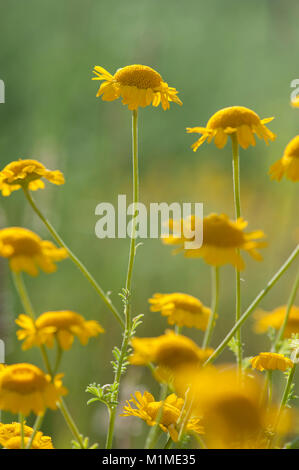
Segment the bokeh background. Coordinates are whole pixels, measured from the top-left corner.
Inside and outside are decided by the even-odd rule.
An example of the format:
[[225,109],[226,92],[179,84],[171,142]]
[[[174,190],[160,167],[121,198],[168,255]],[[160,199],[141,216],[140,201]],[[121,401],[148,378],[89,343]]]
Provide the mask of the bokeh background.
[[[204,202],[204,213],[224,212],[233,217],[233,202],[230,145],[221,150],[206,144],[195,153],[189,148],[197,136],[185,134],[185,126],[204,125],[214,112],[225,106],[243,105],[254,109],[262,118],[276,116],[269,126],[279,137],[267,147],[262,140],[246,151],[241,151],[241,188],[242,210],[250,229],[263,229],[268,236],[269,247],[263,250],[264,260],[261,264],[246,257],[246,269],[242,276],[242,310],[244,310],[294,248],[298,234],[298,187],[289,181],[271,182],[267,173],[270,165],[282,156],[283,148],[299,131],[299,111],[290,107],[291,80],[299,78],[298,61],[299,40],[298,27],[299,3],[295,0],[225,0],[189,0],[185,2],[169,0],[105,1],[89,0],[1,1],[0,32],[1,78],[6,84],[6,103],[0,106],[0,167],[19,157],[39,159],[51,169],[60,169],[65,173],[66,184],[60,188],[47,184],[47,189],[34,194],[37,202],[72,249],[84,262],[106,291],[111,291],[114,303],[121,309],[119,293],[125,282],[130,239],[98,240],[94,234],[96,204],[105,201],[116,204],[118,194],[126,194],[131,202],[131,115],[121,102],[105,103],[95,97],[99,82],[91,82],[93,65],[101,65],[114,74],[117,68],[136,63],[146,64],[158,70],[167,82],[178,89],[184,106],[171,105],[170,111],[148,107],[140,112],[140,197],[142,202]],[[61,366],[65,374],[65,384],[70,390],[67,402],[82,432],[103,447],[108,416],[103,405],[87,406],[86,385],[92,382],[111,383],[113,377],[110,363],[112,348],[121,342],[120,327],[88,283],[70,261],[59,262],[58,273],[25,279],[37,312],[70,308],[92,319],[98,319],[107,332],[84,348],[76,341],[71,351],[65,354]],[[210,304],[210,268],[200,260],[187,260],[180,256],[172,256],[170,248],[162,245],[160,241],[147,239],[138,250],[134,274],[133,312],[144,314],[144,322],[137,333],[141,336],[160,335],[168,326],[159,313],[150,313],[147,299],[155,292],[183,292],[197,296],[206,304]],[[23,310],[14,291],[7,263],[0,259],[0,335],[6,342],[8,363],[26,361],[42,365],[37,348],[23,353],[15,337],[15,318]],[[21,192],[16,192],[11,197],[0,200],[0,226],[23,226],[36,231],[45,238],[51,237],[27,205]],[[212,343],[215,347],[234,323],[234,272],[231,266],[221,270],[221,291],[219,317]],[[116,447],[142,447],[148,427],[137,419],[118,418],[116,426]],[[145,368],[131,367],[122,382],[121,401],[127,399],[132,391],[148,389],[158,395],[158,387]],[[48,412],[42,430],[52,436],[56,447],[69,447],[71,437],[59,413]],[[286,303],[297,267],[293,266],[260,305],[266,310]],[[246,355],[250,356],[268,348],[268,338],[252,333],[252,319],[248,319],[243,330]],[[202,332],[184,330],[197,341],[201,342]],[[227,350],[218,361],[233,361],[233,355]]]

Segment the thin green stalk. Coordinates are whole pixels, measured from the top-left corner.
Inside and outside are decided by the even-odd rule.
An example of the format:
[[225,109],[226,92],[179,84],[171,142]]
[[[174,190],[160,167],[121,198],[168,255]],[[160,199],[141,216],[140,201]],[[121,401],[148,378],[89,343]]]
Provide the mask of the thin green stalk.
[[291,265],[297,257],[299,253],[299,246],[298,244],[289,257],[281,267],[275,274],[268,283],[264,289],[260,292],[247,309],[233,327],[220,344],[213,353],[207,360],[204,364],[212,363],[223,351],[231,339],[251,314],[256,308],[261,301],[272,288]]
[[218,309],[219,299],[219,267],[214,267],[213,265],[212,270],[212,301],[211,310],[212,312],[210,316],[206,332],[205,333],[202,345],[202,348],[207,348],[210,342],[212,334],[215,324],[216,317]]
[[278,416],[280,417],[281,414],[285,406],[286,406],[289,394],[293,380],[297,364],[295,362],[289,374],[288,378],[284,391],[282,398],[279,412]]
[[21,272],[15,273],[17,272],[12,271],[12,274],[16,290],[18,293],[24,309],[26,314],[32,318],[34,321],[35,319],[35,315],[34,310],[27,292],[24,282],[23,277]]
[[62,398],[61,397],[58,403],[58,406],[61,411],[64,418],[71,432],[76,440],[79,444],[82,450],[83,449],[85,448],[82,436],[79,431],[73,419]]
[[173,443],[173,441],[171,437],[169,435],[169,438],[168,438],[164,447],[164,449],[170,449],[172,447]]
[[154,448],[159,436],[160,431],[160,427],[159,425],[162,418],[163,412],[163,407],[165,399],[166,399],[168,388],[167,384],[162,384],[161,387],[160,397],[159,400],[163,402],[163,403],[156,417],[156,423],[150,430],[146,440],[145,449],[152,449]]
[[19,413],[19,418],[21,434],[21,449],[24,449],[25,447],[25,442],[24,425],[24,417],[22,413]]
[[40,428],[44,418],[45,414],[44,412],[44,414],[37,416],[37,417],[34,424],[33,431],[33,432],[26,447],[26,449],[31,449],[31,447],[33,443],[35,437]]
[[106,305],[111,311],[122,327],[124,327],[124,323],[123,319],[113,304],[108,296],[99,285],[87,269],[66,244],[37,206],[32,197],[29,190],[25,187],[22,187],[26,198],[33,209],[45,225],[57,243],[66,250],[70,258],[83,274],[94,288]]

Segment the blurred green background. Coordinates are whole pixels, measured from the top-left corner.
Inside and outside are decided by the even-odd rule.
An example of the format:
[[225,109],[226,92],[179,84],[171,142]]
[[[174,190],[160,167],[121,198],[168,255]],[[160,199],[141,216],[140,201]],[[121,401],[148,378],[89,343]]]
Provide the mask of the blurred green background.
[[[291,252],[298,237],[298,190],[291,181],[271,182],[267,174],[270,164],[280,158],[287,143],[299,131],[299,111],[290,107],[291,80],[299,78],[298,61],[299,40],[298,27],[299,3],[295,0],[219,0],[201,1],[148,0],[107,2],[92,0],[1,1],[0,34],[1,78],[6,84],[6,103],[0,106],[0,168],[19,157],[38,159],[50,168],[64,171],[66,184],[60,188],[47,184],[46,190],[34,193],[35,199],[64,239],[95,276],[106,291],[111,291],[114,303],[121,309],[119,293],[125,282],[130,240],[98,240],[94,234],[96,205],[103,200],[116,204],[118,194],[126,194],[131,201],[131,114],[119,101],[109,103],[96,98],[98,83],[91,81],[93,67],[99,64],[112,73],[122,66],[137,63],[149,65],[159,71],[166,82],[178,89],[184,107],[172,104],[169,111],[149,107],[140,111],[140,197],[142,202],[204,202],[204,213],[224,212],[233,217],[233,204],[230,144],[220,151],[213,145],[204,145],[194,154],[190,148],[197,136],[185,134],[185,127],[205,124],[214,112],[225,106],[242,105],[253,108],[262,118],[276,116],[269,126],[279,137],[267,147],[263,141],[241,153],[241,188],[242,210],[251,230],[263,229],[268,236],[269,247],[263,250],[264,261],[260,264],[246,257],[246,269],[242,275],[242,307],[243,311]],[[91,382],[110,383],[113,379],[110,362],[112,348],[121,342],[119,326],[88,283],[70,261],[59,262],[58,273],[25,279],[37,312],[70,308],[91,319],[98,319],[108,332],[83,347],[76,341],[71,351],[65,354],[61,367],[65,374],[64,382],[70,391],[67,402],[82,433],[103,446],[108,415],[103,405],[86,406],[85,386]],[[147,300],[155,292],[183,292],[197,296],[206,304],[210,304],[210,268],[200,260],[187,260],[180,256],[172,256],[170,248],[162,245],[159,240],[143,240],[143,246],[138,249],[134,274],[133,312],[146,315],[138,332],[140,336],[160,335],[168,325],[157,313],[150,313]],[[15,337],[15,317],[23,311],[14,289],[6,261],[0,260],[0,336],[6,340],[8,363],[26,361],[42,365],[37,348],[23,353]],[[19,225],[36,231],[48,240],[50,236],[27,205],[21,192],[16,192],[11,197],[0,200],[0,227]],[[234,323],[234,269],[226,266],[221,271],[221,292],[219,318],[212,343],[215,347]],[[116,425],[116,447],[142,447],[148,428],[138,419],[118,418]],[[122,403],[134,391],[148,389],[158,395],[158,387],[145,368],[131,367],[122,382],[121,397]],[[43,427],[57,447],[69,447],[71,437],[59,413],[48,412]],[[269,310],[287,301],[296,267],[292,267],[260,305]],[[268,349],[268,338],[253,335],[250,318],[243,329],[246,356]],[[189,336],[201,342],[202,333],[194,330]],[[228,350],[219,362],[234,360]]]

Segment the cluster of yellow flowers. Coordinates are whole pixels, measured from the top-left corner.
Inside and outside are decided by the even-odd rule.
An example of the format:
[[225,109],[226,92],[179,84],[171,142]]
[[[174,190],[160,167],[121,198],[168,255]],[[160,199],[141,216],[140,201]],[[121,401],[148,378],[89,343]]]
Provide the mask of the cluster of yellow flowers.
[[[47,368],[46,373],[34,365],[25,363],[0,366],[0,409],[21,414],[20,423],[0,424],[0,444],[6,448],[53,448],[51,439],[38,430],[39,420],[33,428],[26,426],[23,418],[33,411],[39,417],[43,416],[47,408],[59,408],[69,424],[70,418],[62,398],[67,392],[62,383],[62,374],[56,374],[62,352],[71,348],[75,335],[84,346],[90,339],[105,331],[99,323],[70,310],[50,311],[35,316],[22,279],[22,271],[35,277],[40,269],[47,273],[55,272],[57,262],[69,257],[80,269],[124,328],[123,341],[115,371],[113,402],[108,403],[110,418],[106,447],[111,447],[120,379],[131,348],[130,364],[137,366],[149,366],[161,387],[161,397],[157,402],[151,393],[137,391],[125,404],[121,416],[133,416],[144,420],[151,428],[147,447],[157,445],[160,430],[169,435],[165,448],[180,444],[184,436],[193,434],[199,447],[207,448],[271,448],[284,446],[284,437],[296,431],[294,424],[296,413],[287,411],[298,354],[295,347],[291,357],[284,340],[299,333],[299,308],[294,305],[298,284],[297,278],[289,303],[271,312],[257,311],[255,315],[255,333],[265,333],[270,327],[278,332],[270,350],[244,360],[240,329],[242,324],[267,292],[298,255],[298,248],[245,314],[241,316],[240,272],[246,268],[240,251],[246,252],[256,261],[262,261],[259,249],[267,246],[263,230],[246,231],[247,223],[240,211],[239,146],[245,149],[256,144],[255,136],[267,143],[275,140],[276,135],[265,126],[274,118],[262,119],[253,111],[240,105],[219,110],[210,118],[205,127],[186,128],[188,133],[197,133],[202,135],[192,146],[194,152],[206,141],[222,149],[230,137],[232,142],[234,179],[235,219],[231,220],[226,214],[211,214],[203,218],[203,242],[201,248],[191,249],[185,248],[185,242],[193,239],[185,236],[185,223],[193,232],[197,226],[194,216],[179,221],[169,220],[170,235],[161,239],[164,244],[176,246],[174,254],[182,252],[186,258],[201,258],[212,267],[214,285],[212,307],[207,307],[195,296],[178,292],[164,294],[155,292],[149,300],[150,310],[161,314],[173,328],[158,337],[134,338],[135,328],[131,313],[131,284],[136,245],[132,236],[124,301],[125,309],[123,318],[84,266],[68,248],[35,204],[29,192],[44,188],[43,178],[56,185],[65,183],[61,171],[50,171],[38,161],[27,159],[9,163],[0,173],[0,188],[3,196],[8,196],[14,191],[22,189],[27,200],[44,223],[59,246],[22,227],[8,227],[0,230],[0,256],[8,259],[25,312],[19,315],[16,323],[20,328],[16,333],[24,351],[34,346],[39,347]],[[120,69],[113,75],[100,66],[94,68],[95,80],[103,81],[96,95],[106,101],[120,99],[133,113],[133,135],[134,203],[138,203],[137,109],[151,105],[168,110],[171,102],[182,105],[176,89],[168,86],[159,73],[147,66],[133,65]],[[216,350],[208,346],[219,314],[219,269],[228,263],[236,270],[236,323],[231,333]],[[272,165],[269,171],[271,178],[280,181],[283,176],[294,182],[299,181],[299,134],[289,142],[281,159]],[[272,373],[276,370],[285,372],[288,378],[280,405],[272,396]],[[237,360],[237,368],[233,363],[216,366],[211,364],[229,342]],[[182,333],[182,328],[195,328],[204,332],[204,339],[201,347]],[[58,351],[55,366],[50,364],[47,352],[55,343]],[[86,447],[74,424],[70,427],[81,448]],[[266,372],[266,379],[252,369]],[[176,236],[178,227],[182,236]]]

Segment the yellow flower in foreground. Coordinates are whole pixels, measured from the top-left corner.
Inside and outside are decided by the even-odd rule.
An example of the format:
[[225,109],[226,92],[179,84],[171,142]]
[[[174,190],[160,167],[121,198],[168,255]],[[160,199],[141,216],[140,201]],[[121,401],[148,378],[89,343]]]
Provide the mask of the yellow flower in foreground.
[[289,142],[284,151],[283,157],[271,166],[269,172],[271,179],[276,179],[274,180],[280,181],[283,176],[292,181],[295,182],[299,181],[299,134]]
[[78,337],[82,345],[86,345],[90,337],[95,337],[99,334],[105,331],[97,321],[86,321],[84,317],[72,311],[51,311],[41,314],[35,321],[30,317],[23,314],[19,316],[16,322],[22,329],[17,331],[17,336],[19,340],[24,340],[22,347],[24,351],[34,346],[38,346],[45,344],[49,347],[53,347],[55,338],[56,338],[62,349],[66,350],[70,349],[74,340],[74,336]]
[[175,324],[179,326],[195,327],[202,330],[206,330],[211,312],[211,310],[203,305],[198,299],[190,295],[181,293],[163,294],[157,293],[148,301],[151,305],[150,310],[154,312],[161,311],[162,315],[167,317],[168,323],[171,325]]
[[[21,427],[20,423],[14,422],[10,424],[6,424],[0,423],[0,444],[6,449],[21,449]],[[44,436],[42,432],[38,431],[36,434],[30,449],[53,449],[51,438],[47,436]],[[26,447],[34,430],[30,427],[24,424],[24,443]]]
[[44,188],[44,183],[42,180],[43,177],[53,184],[59,185],[64,184],[64,175],[58,170],[53,171],[46,169],[44,165],[35,160],[27,159],[19,159],[18,161],[14,161],[5,166],[3,170],[0,173],[0,188],[3,196],[9,196],[14,191],[24,187],[32,191]]
[[62,395],[66,395],[67,391],[62,385],[61,379],[62,374],[56,376],[54,382],[51,382],[51,377],[47,375],[40,369],[34,365],[26,363],[20,363],[5,367],[0,373],[0,409],[14,413],[21,413],[26,416],[32,411],[37,415],[43,414],[46,408],[57,409],[56,403]]
[[[203,258],[206,263],[215,266],[219,266],[227,264],[231,264],[239,270],[243,270],[245,266],[244,262],[238,250],[243,250],[250,254],[256,261],[261,261],[262,257],[256,249],[266,246],[267,243],[255,240],[265,236],[261,230],[245,233],[244,230],[248,224],[242,217],[235,221],[230,220],[227,215],[223,214],[219,215],[215,214],[211,214],[203,219],[203,245],[199,248],[189,249],[184,249],[184,243],[187,241],[192,241],[192,238],[185,238],[183,234],[179,237],[175,235],[176,221],[169,221],[174,230],[174,234],[168,237],[166,236],[162,237],[163,244],[179,245],[179,248],[174,253],[184,251],[184,255],[189,258]],[[184,224],[190,227],[194,234],[196,225],[194,216],[190,219],[182,219],[179,223],[181,226],[180,234],[189,232],[183,228]]]
[[[254,317],[255,318],[254,331],[259,334],[264,333],[270,328],[274,328],[275,330],[279,330],[283,324],[286,313],[287,307],[286,305],[277,308],[270,312],[259,310],[255,312]],[[299,307],[294,305],[291,308],[286,326],[284,333],[284,338],[290,338],[292,334],[299,333]]]
[[256,356],[251,359],[251,367],[261,371],[266,370],[279,370],[284,371],[293,366],[292,360],[288,358],[281,354],[270,352],[262,352],[257,356]]
[[201,127],[187,128],[187,133],[197,133],[202,134],[202,137],[193,144],[192,147],[194,151],[208,139],[208,143],[210,143],[214,137],[215,145],[220,149],[224,147],[227,141],[228,136],[236,134],[238,142],[242,148],[247,149],[251,145],[256,145],[254,134],[256,134],[259,138],[264,139],[267,144],[269,140],[273,141],[276,137],[265,125],[274,119],[273,117],[264,119],[261,120],[255,112],[245,107],[239,106],[234,106],[222,109],[215,113],[209,120],[206,127]]
[[[130,400],[126,402],[121,416],[134,416],[143,419],[147,425],[152,426],[157,424],[156,420],[159,412],[162,408],[159,425],[162,430],[169,433],[173,441],[177,442],[179,430],[177,423],[181,415],[184,402],[183,398],[178,398],[174,393],[170,395],[163,401],[155,401],[153,395],[146,391],[143,395],[139,392],[135,392],[136,398],[132,395]],[[199,425],[200,419],[192,416],[187,422],[185,430],[187,432],[193,432],[199,434],[203,434],[203,428]],[[136,409],[131,405],[135,405]]]
[[169,109],[169,102],[174,102],[181,105],[183,104],[178,97],[176,89],[168,86],[163,80],[160,74],[150,67],[142,65],[131,65],[119,69],[113,76],[102,67],[98,66],[94,66],[94,72],[96,76],[92,80],[104,80],[97,93],[97,97],[102,96],[103,101],[112,101],[121,97],[123,105],[128,105],[129,110],[135,110],[139,107],[145,107],[151,104],[156,107],[161,103],[164,110]]
[[37,276],[39,268],[48,274],[56,271],[56,267],[55,262],[67,258],[67,251],[63,248],[58,248],[50,241],[43,240],[35,233],[27,229],[19,227],[11,227],[0,230],[0,256],[9,259],[10,267],[12,271],[17,272],[23,271],[32,276]]

